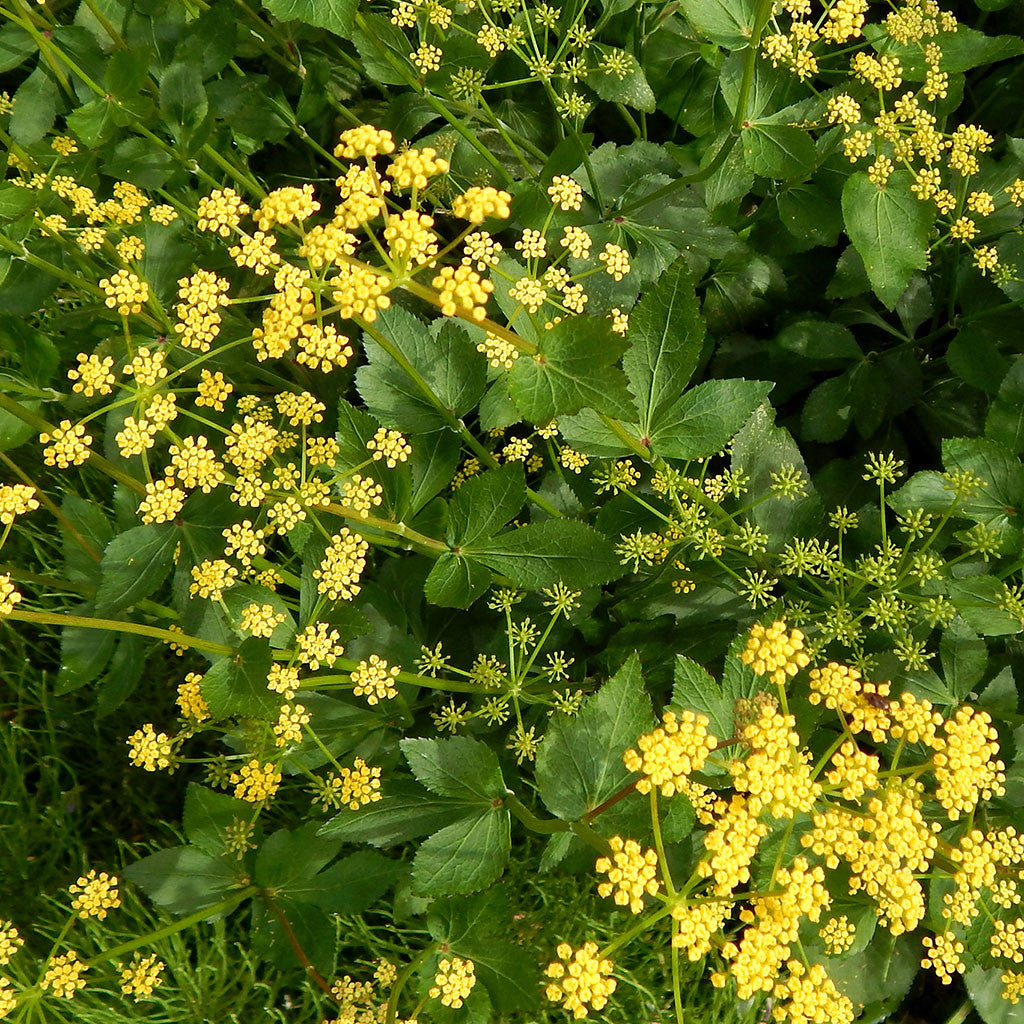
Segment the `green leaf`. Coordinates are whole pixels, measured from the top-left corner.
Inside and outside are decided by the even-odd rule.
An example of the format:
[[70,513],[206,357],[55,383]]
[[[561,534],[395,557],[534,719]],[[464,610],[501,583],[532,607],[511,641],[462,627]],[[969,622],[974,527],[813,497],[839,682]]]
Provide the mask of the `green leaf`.
[[117,144],[109,158],[102,166],[102,171],[115,178],[127,180],[143,188],[160,188],[167,182],[173,171],[173,162],[169,155],[144,138],[132,137]]
[[456,472],[461,452],[459,440],[452,432],[440,432],[418,439],[409,460],[412,474],[412,490],[410,495],[408,516],[414,516],[422,510],[436,494],[448,486]]
[[0,73],[8,72],[23,63],[29,56],[38,52],[38,45],[29,33],[21,26],[11,23],[7,23],[0,30]]
[[99,98],[80,107],[67,116],[66,122],[68,131],[89,148],[96,148],[109,140],[118,130],[113,114],[113,105],[108,98]]
[[1021,632],[1021,622],[998,606],[1004,592],[1002,583],[992,575],[968,577],[949,583],[948,595],[962,618],[976,631],[983,636],[994,636],[1013,635]]
[[983,322],[975,322],[966,326],[957,333],[949,344],[946,357],[949,367],[959,378],[972,386],[989,394],[996,394],[1000,385],[1007,375],[1009,366],[1003,347],[1003,336],[1000,330]]
[[884,187],[880,188],[869,180],[866,172],[856,172],[847,179],[842,196],[842,208],[847,234],[862,259],[873,289],[886,308],[893,309],[906,288],[914,271],[926,269],[928,261],[928,237],[934,218],[934,212],[910,192],[911,173],[900,169],[893,173]]
[[191,846],[178,846],[159,851],[127,866],[123,872],[128,880],[140,887],[153,902],[177,916],[193,913],[217,902],[239,881],[234,867]]
[[[942,56],[939,68],[943,71],[952,74],[966,71],[999,61],[1017,57],[1024,53],[1024,41],[1017,35],[988,36],[977,29],[963,23],[956,27],[955,32],[940,32],[929,40],[940,47]],[[924,79],[928,66],[922,48],[917,45],[892,45],[887,38],[885,50],[887,55],[899,57],[903,71],[905,81],[919,81]],[[871,26],[865,30],[865,36],[884,38],[882,26]]]
[[687,20],[720,46],[732,50],[747,49],[752,34],[755,14],[755,0],[685,0],[681,5]]
[[282,650],[293,643],[296,631],[296,625],[289,606],[282,597],[265,587],[252,584],[240,584],[225,591],[223,600],[233,620],[240,622],[242,610],[250,604],[269,605],[275,614],[283,614],[285,619],[275,627],[267,642],[272,649]]
[[557,416],[572,414],[587,406],[621,419],[632,419],[633,410],[624,374],[613,364],[621,354],[625,342],[611,331],[610,323],[606,318],[572,317],[562,321],[541,336],[537,355],[517,358],[509,375],[509,392],[523,416],[532,423],[545,424]]
[[668,809],[661,824],[663,838],[665,842],[672,843],[680,842],[690,835],[696,822],[696,816],[692,805],[685,794],[677,793],[668,804]]
[[958,700],[964,700],[984,675],[988,659],[987,644],[964,622],[958,617],[943,631],[940,646],[940,656],[945,682]]
[[488,588],[492,578],[490,571],[476,559],[463,554],[457,555],[446,552],[441,555],[434,564],[424,583],[424,596],[429,603],[444,607],[467,608]]
[[853,413],[853,401],[850,375],[843,374],[823,381],[808,395],[801,414],[801,434],[807,441],[832,442],[844,436],[851,424]]
[[1019,696],[1018,690],[1011,667],[1007,665],[984,686],[975,703],[975,707],[989,712],[995,722],[1004,721],[1006,716],[1015,716],[1017,711]]
[[15,219],[23,215],[37,206],[39,201],[38,195],[35,190],[29,189],[10,183],[5,183],[0,186],[0,218],[7,220]]
[[515,586],[535,590],[561,582],[574,590],[608,582],[621,576],[623,571],[610,540],[587,524],[568,518],[559,518],[533,524],[481,541],[466,553],[509,579]]
[[122,99],[127,99],[136,95],[148,79],[152,51],[149,46],[143,45],[120,49],[116,49],[111,55],[107,63],[104,75],[104,84],[107,90],[112,96]]
[[764,177],[776,179],[803,178],[810,174],[815,165],[817,156],[814,142],[808,132],[789,124],[780,124],[764,120],[753,122],[744,129],[741,136],[744,158],[751,170]]
[[957,514],[1000,530],[1009,537],[1019,540],[1021,515],[1024,510],[1024,468],[1019,459],[997,442],[982,438],[947,438],[942,441],[943,462],[948,470],[971,470],[986,482],[981,492],[958,504]]
[[392,860],[374,851],[362,850],[350,855],[289,891],[294,899],[312,904],[329,913],[345,915],[361,913],[371,907],[408,869],[402,861]]
[[1003,379],[995,400],[990,404],[985,424],[985,432],[986,436],[1004,445],[1015,454],[1020,454],[1024,449],[1024,356],[1018,356]]
[[700,314],[692,278],[685,260],[679,260],[642,297],[630,314],[629,348],[621,361],[639,411],[639,426],[643,437],[650,434],[652,424],[666,407],[678,398],[694,372],[703,346],[705,329]]
[[504,798],[506,790],[500,767],[493,751],[485,744],[469,737],[456,736],[444,739],[413,738],[400,741],[399,746],[417,780],[432,793],[474,803],[490,804],[492,800]]
[[351,843],[364,842],[379,848],[386,848],[436,831],[467,813],[464,802],[450,799],[433,797],[412,780],[397,778],[388,782],[382,799],[353,811],[347,807],[321,827],[318,834],[334,836]]
[[639,657],[634,653],[598,692],[587,699],[577,716],[554,715],[537,753],[536,775],[540,796],[551,813],[564,820],[578,820],[626,785],[632,776],[623,765],[623,752],[635,744],[638,737],[652,728],[653,716],[649,698],[644,689]]
[[452,953],[474,962],[479,980],[487,989],[495,1006],[505,1015],[532,1008],[537,1000],[536,965],[532,956],[518,941],[508,897],[500,887],[493,888],[472,897],[434,901],[427,919],[427,927],[435,940],[445,944]]
[[712,455],[723,448],[762,403],[774,385],[770,382],[730,379],[707,381],[686,392],[659,416],[649,434],[652,450],[663,457],[689,459]]
[[161,114],[171,124],[181,126],[194,126],[200,123],[207,113],[208,101],[199,69],[193,64],[181,62],[172,65],[161,75],[159,97]]
[[511,463],[470,478],[456,490],[449,504],[447,539],[452,546],[469,547],[479,540],[490,537],[503,528],[521,509],[526,498],[524,470],[521,463]]
[[266,682],[272,659],[266,641],[254,637],[245,641],[234,656],[220,658],[207,670],[200,683],[201,692],[209,707],[212,718],[221,719],[239,715],[246,717],[267,719],[276,718],[281,704],[280,696],[267,689]]
[[453,419],[464,415],[476,405],[484,391],[486,362],[482,354],[477,352],[461,325],[446,322],[436,338],[427,325],[400,306],[393,306],[380,313],[373,326],[395,352],[394,358],[369,332],[363,336],[368,362],[357,371],[357,386],[370,411],[384,420],[412,433],[428,432],[451,426]]
[[682,655],[678,655],[675,660],[672,705],[678,709],[689,710],[705,715],[709,720],[709,730],[718,740],[726,740],[733,735],[733,702],[723,694],[721,686],[696,662]]
[[1024,1024],[1024,1003],[1012,1004],[1002,996],[1005,986],[1000,977],[1006,971],[1000,967],[985,969],[977,967],[966,973],[964,980],[971,1003],[985,1024]]
[[[839,189],[828,190],[815,181],[808,183],[791,182],[777,197],[779,218],[786,231],[804,248],[811,248],[818,245],[835,246],[843,226],[842,218],[838,202]],[[744,194],[750,189],[746,187]]]
[[408,60],[410,45],[404,33],[387,18],[378,14],[367,14],[363,19],[366,28],[356,25],[351,32],[351,38],[356,47],[364,73],[375,82],[386,85],[406,85],[417,73]]
[[193,782],[187,786],[183,816],[183,826],[189,843],[210,856],[218,857],[225,853],[224,833],[235,820],[250,821],[253,806],[247,802],[202,786]]
[[358,5],[357,0],[262,0],[262,6],[281,21],[298,20],[315,27],[329,30],[342,37],[348,38],[352,31],[355,13]]
[[58,88],[40,64],[22,83],[13,96],[14,103],[10,118],[9,131],[14,140],[23,146],[30,146],[42,139],[54,124],[60,98]]
[[83,686],[97,678],[111,659],[115,646],[115,637],[112,632],[80,627],[65,627],[61,633],[61,667],[56,686],[57,695],[62,695]]
[[819,362],[833,360],[852,361],[862,359],[863,354],[850,329],[843,324],[817,320],[801,320],[785,326],[775,338],[775,344],[785,351],[801,357]]
[[170,524],[144,524],[127,530],[110,541],[103,553],[101,567],[102,578],[96,594],[95,609],[97,616],[104,617],[131,606],[154,592],[160,587],[170,570],[178,531]]
[[465,894],[484,889],[501,875],[507,862],[511,843],[509,812],[503,807],[496,807],[448,826],[433,834],[420,845],[413,862],[412,886],[414,894],[422,896],[439,896]]
[[558,422],[560,434],[573,449],[593,457],[618,457],[634,454],[635,450],[623,441],[622,437],[609,427],[599,414],[590,409],[585,409],[571,416],[559,417]]
[[778,551],[794,537],[816,530],[821,515],[821,503],[810,484],[806,496],[793,500],[772,493],[771,474],[787,464],[802,471],[805,478],[810,478],[800,450],[786,429],[773,425],[774,412],[765,406],[755,411],[746,425],[737,433],[732,444],[732,470],[742,469],[751,479],[750,489],[744,500],[753,505],[749,518],[769,535],[769,550]]
[[257,853],[253,875],[254,882],[261,887],[275,890],[293,898],[302,899],[302,894],[315,875],[335,858],[343,842],[335,836],[325,836],[317,834],[318,822],[311,821],[294,830],[284,829],[276,831],[262,843]]
[[[649,113],[654,112],[656,105],[655,96],[640,64],[634,55],[624,50],[595,43],[594,48],[600,56],[595,60],[596,66],[586,74],[586,82],[602,100],[618,103]],[[623,69],[621,74],[604,69],[606,60]]]
[[[41,387],[49,383],[60,362],[60,355],[52,339],[19,317],[13,315],[0,313],[0,348],[5,358],[4,377],[10,372],[12,364],[17,367],[18,376],[23,380]],[[17,191],[37,197],[36,191],[15,187]]]

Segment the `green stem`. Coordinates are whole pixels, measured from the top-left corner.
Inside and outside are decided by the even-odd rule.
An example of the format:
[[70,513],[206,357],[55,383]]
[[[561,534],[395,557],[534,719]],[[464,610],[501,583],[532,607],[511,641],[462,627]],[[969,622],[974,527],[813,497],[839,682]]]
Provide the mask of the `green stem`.
[[249,885],[214,904],[169,924],[162,928],[103,952],[85,961],[88,966],[122,956],[148,946],[219,914],[228,913],[255,894],[258,890],[255,886]]
[[127,621],[81,616],[58,612],[38,612],[16,610],[4,617],[9,620],[61,626],[103,630],[140,635],[214,654],[225,655],[233,655],[236,651],[232,647],[170,630]]
[[518,820],[530,830],[541,834],[552,835],[558,833],[571,831],[569,822],[559,819],[543,819],[536,815],[511,792],[507,791],[504,800],[505,805],[513,815]]
[[655,846],[667,895],[670,899],[675,897],[676,891],[671,875],[665,852],[661,830],[657,796],[659,791],[656,786],[652,786],[649,796],[650,804],[650,810]]
[[[10,413],[27,424],[43,432],[52,432],[53,426],[44,418],[33,411],[26,408],[3,393],[0,393],[0,408]],[[110,461],[94,452],[90,452],[88,461],[108,475],[137,493],[141,494],[145,493],[145,486],[139,481],[122,470]]]
[[748,51],[745,60],[735,114],[727,135],[714,159],[706,166],[693,174],[678,179],[623,208],[620,212],[627,214],[651,203],[665,198],[681,188],[707,179],[719,169],[738,140],[745,124],[748,99],[752,87],[761,38],[771,16],[774,0],[757,0]]
[[392,987],[386,1007],[385,1024],[396,1024],[398,1002],[402,991],[418,967],[431,955],[437,950],[438,943],[434,942],[423,949],[398,975]]

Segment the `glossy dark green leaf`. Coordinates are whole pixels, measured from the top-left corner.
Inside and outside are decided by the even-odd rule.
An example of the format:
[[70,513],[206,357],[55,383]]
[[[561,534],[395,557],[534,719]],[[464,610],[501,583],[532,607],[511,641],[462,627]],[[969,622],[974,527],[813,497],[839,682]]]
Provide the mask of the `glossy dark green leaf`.
[[144,524],[125,531],[113,539],[103,552],[101,567],[101,581],[96,594],[96,615],[103,617],[129,607],[153,593],[160,587],[170,570],[178,533],[172,524]]
[[728,739],[733,734],[733,703],[723,692],[721,685],[696,662],[680,654],[674,661],[674,679],[671,702],[674,708],[692,711],[706,716],[709,721],[708,729],[720,740]]
[[744,157],[750,169],[761,176],[775,179],[804,178],[810,174],[816,162],[816,151],[814,143],[808,132],[789,124],[757,121],[744,128],[741,139]]
[[400,741],[399,745],[413,774],[424,787],[437,795],[455,798],[471,803],[480,803],[487,805],[505,795],[505,786],[497,759],[493,751],[484,743],[469,737],[456,736],[442,739],[411,738]]
[[522,463],[509,463],[470,478],[456,490],[449,504],[447,541],[453,546],[469,548],[478,541],[496,534],[520,511],[526,499],[526,488]]
[[762,403],[773,387],[771,382],[731,379],[707,381],[687,391],[663,412],[652,425],[649,435],[652,451],[666,458],[692,459],[712,455],[723,448]]
[[225,841],[226,832],[236,820],[247,821],[251,819],[252,805],[228,794],[215,791],[193,782],[189,784],[186,791],[183,818],[183,825],[188,843],[212,857],[218,857],[226,852]]
[[424,587],[424,595],[429,602],[444,607],[466,608],[486,590],[491,581],[491,572],[472,555],[445,553],[438,558],[427,577]]
[[625,376],[614,363],[621,353],[625,343],[613,333],[607,318],[570,317],[542,335],[537,356],[520,356],[509,373],[509,391],[523,417],[541,426],[557,416],[575,413],[586,406],[621,419],[631,419],[633,411]]
[[649,698],[644,689],[639,657],[634,653],[611,679],[585,701],[580,712],[573,717],[554,715],[537,753],[536,774],[540,796],[551,813],[564,820],[578,820],[588,811],[594,809],[628,783],[632,775],[623,766],[622,753],[636,743],[638,737],[652,727],[653,715]]
[[681,6],[684,14],[691,23],[718,45],[733,50],[746,49],[753,30],[755,7],[755,0],[686,0]]
[[610,540],[590,526],[577,520],[561,518],[528,525],[478,542],[466,551],[470,556],[506,577],[516,586],[528,589],[539,589],[561,582],[570,588],[579,589],[604,583],[621,576],[623,572]]
[[388,782],[380,800],[354,810],[346,808],[322,826],[318,834],[338,837],[352,843],[364,842],[376,847],[385,848],[434,832],[466,815],[467,808],[464,801],[433,796],[416,783],[400,777]]
[[511,842],[509,812],[503,807],[496,807],[454,823],[433,834],[418,847],[413,863],[413,893],[422,896],[440,896],[472,893],[485,888],[499,877],[507,864]]
[[639,428],[646,437],[662,411],[678,398],[694,372],[704,342],[704,324],[700,314],[692,277],[684,261],[677,261],[652,288],[646,291],[630,315],[629,348],[621,361],[639,412]]
[[344,38],[352,32],[354,18],[358,5],[357,0],[262,0],[262,5],[281,21],[297,20],[313,26],[331,31]]
[[304,891],[312,883],[314,876],[333,860],[341,848],[342,840],[336,837],[317,834],[318,822],[311,821],[293,830],[281,829],[268,836],[261,845],[257,853],[253,875],[254,883],[300,900]]
[[266,682],[272,659],[266,640],[251,638],[243,643],[235,655],[220,658],[207,670],[200,684],[202,694],[215,720],[236,716],[269,719],[277,717],[282,699],[267,688]]
[[842,207],[847,234],[861,257],[875,293],[888,309],[893,309],[907,286],[914,271],[923,270],[928,263],[928,237],[935,215],[933,210],[910,192],[911,172],[901,170],[893,173],[885,186],[881,188],[869,180],[866,172],[856,172],[848,178],[843,190]]
[[15,141],[23,146],[29,146],[39,141],[54,124],[60,100],[60,96],[57,85],[40,64],[19,86],[13,97],[14,105],[10,115],[10,133]]
[[985,431],[986,436],[1004,445],[1007,449],[1015,454],[1020,454],[1024,449],[1024,356],[1018,356],[1011,365],[1009,370],[1001,383],[995,399],[991,404],[986,418]]
[[239,882],[238,867],[213,857],[192,846],[180,846],[161,850],[129,865],[124,870],[125,877],[140,888],[155,903],[174,915],[186,915],[210,906],[224,897]]
[[649,113],[655,111],[656,99],[642,68],[634,55],[622,49],[597,44],[592,48],[595,52],[590,62],[593,69],[586,75],[586,82],[602,100],[618,103]]

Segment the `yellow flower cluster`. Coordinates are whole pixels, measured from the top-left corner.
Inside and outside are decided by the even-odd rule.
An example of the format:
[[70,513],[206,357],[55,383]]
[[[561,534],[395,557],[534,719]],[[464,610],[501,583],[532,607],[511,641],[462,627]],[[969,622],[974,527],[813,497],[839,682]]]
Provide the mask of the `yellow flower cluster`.
[[656,895],[660,888],[660,882],[657,877],[658,867],[658,855],[653,849],[643,850],[634,839],[625,840],[617,834],[609,839],[612,857],[599,857],[594,868],[598,873],[608,875],[608,880],[599,884],[597,888],[599,895],[605,898],[612,896],[618,906],[628,906],[635,915],[641,913],[644,905],[643,895]]
[[176,702],[183,716],[191,722],[197,724],[204,722],[210,718],[210,710],[201,690],[201,676],[196,673],[188,673],[184,681],[178,686]]
[[757,622],[751,629],[748,641],[740,656],[743,663],[750,666],[756,676],[766,676],[777,685],[782,686],[789,677],[795,676],[799,670],[807,666],[810,660],[804,649],[804,634],[798,629],[787,630],[786,620],[777,620],[767,628]]
[[129,748],[129,758],[132,764],[151,772],[170,767],[173,759],[173,742],[170,736],[164,733],[157,733],[152,724],[147,723],[131,735],[127,741]]
[[11,922],[0,919],[0,967],[8,964],[11,958],[24,944],[24,940]]
[[442,1005],[456,1009],[461,1007],[476,983],[475,966],[472,960],[454,957],[441,959],[438,964],[433,986],[428,991],[429,998],[439,998]]
[[270,761],[262,765],[258,758],[253,758],[238,771],[230,774],[228,782],[235,787],[234,797],[253,803],[259,803],[273,796],[278,790],[282,778],[281,774]]
[[300,704],[290,705],[286,704],[281,707],[278,720],[273,727],[276,746],[283,747],[290,743],[298,743],[302,741],[304,727],[309,724],[311,717],[304,706]]
[[39,435],[40,443],[46,446],[43,452],[44,462],[48,465],[64,469],[82,464],[88,459],[93,437],[85,433],[85,427],[81,424],[72,424],[70,420],[65,419],[56,427]]
[[86,986],[82,975],[89,970],[88,965],[79,960],[76,951],[70,951],[48,960],[47,969],[39,986],[44,990],[51,990],[57,998],[70,999],[74,997],[75,993]]
[[15,484],[11,485],[0,485],[0,524],[12,525],[16,516],[26,514],[39,508],[39,502],[35,497],[35,488],[24,484]]
[[612,977],[613,965],[609,959],[600,957],[597,943],[588,942],[575,951],[568,943],[561,943],[556,950],[557,960],[550,963],[545,971],[546,977],[553,979],[544,992],[551,1002],[558,1002],[577,1019],[586,1018],[590,1009],[601,1010],[607,1004],[608,998],[616,989],[616,980]]
[[121,902],[118,890],[118,879],[105,872],[97,874],[96,870],[90,870],[87,874],[78,878],[77,882],[70,886],[69,892],[73,897],[71,904],[73,910],[82,918],[94,917],[105,920],[108,910],[120,907]]
[[355,758],[352,768],[342,768],[340,779],[335,780],[339,783],[341,804],[355,811],[360,807],[382,799],[380,788],[381,767],[368,766],[362,758]]
[[155,990],[163,981],[161,976],[166,965],[153,954],[144,957],[138,952],[134,952],[131,963],[120,967],[122,994],[132,996],[136,1003],[151,998]]
[[360,662],[350,676],[354,685],[353,696],[365,696],[368,704],[373,707],[381,700],[392,699],[398,695],[398,691],[394,684],[400,671],[400,666],[389,666],[387,661],[372,653],[369,658]]
[[343,527],[340,533],[333,535],[319,567],[312,574],[318,582],[318,591],[333,600],[352,600],[360,591],[359,579],[366,563],[365,557],[369,546],[359,534],[352,533],[347,527]]
[[624,763],[627,770],[642,773],[643,777],[636,782],[636,790],[641,793],[647,793],[658,787],[664,796],[670,797],[683,788],[693,772],[700,772],[708,755],[714,750],[718,741],[708,730],[709,721],[706,716],[687,710],[678,715],[670,711],[664,713],[662,726],[638,739],[637,744],[639,751],[631,748],[624,753]]
[[970,813],[980,800],[1003,794],[1005,777],[1003,762],[996,757],[998,753],[997,733],[987,712],[960,707],[953,718],[944,722],[943,727],[946,734],[946,743],[933,755],[932,763],[937,783],[936,795],[951,820],[956,820],[963,813]]
[[149,285],[133,272],[121,269],[108,278],[101,279],[99,286],[106,295],[105,303],[109,308],[114,309],[123,316],[140,313],[143,305],[149,300]]

